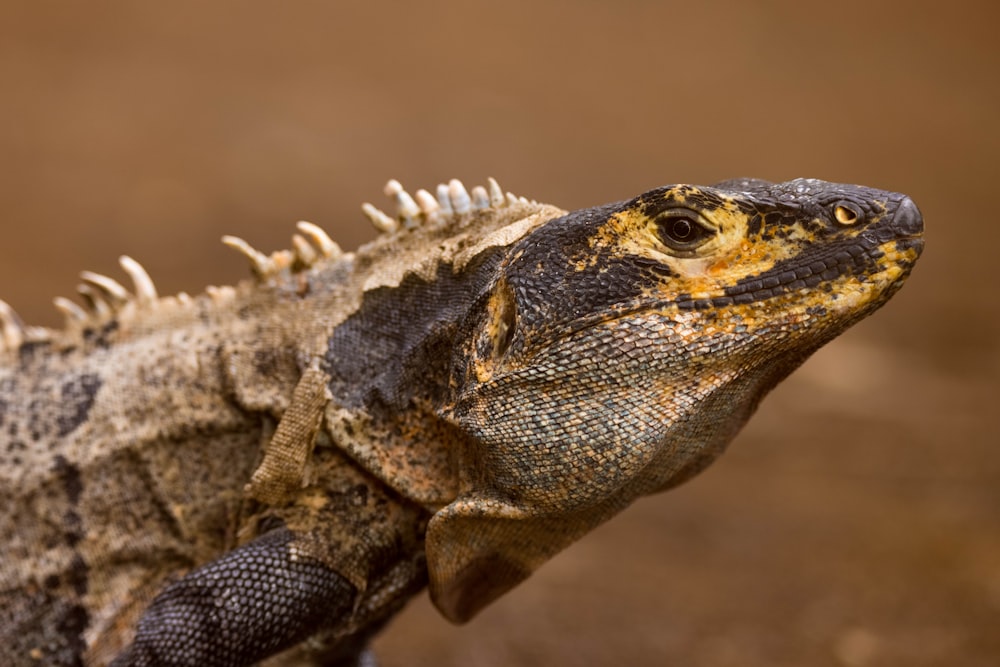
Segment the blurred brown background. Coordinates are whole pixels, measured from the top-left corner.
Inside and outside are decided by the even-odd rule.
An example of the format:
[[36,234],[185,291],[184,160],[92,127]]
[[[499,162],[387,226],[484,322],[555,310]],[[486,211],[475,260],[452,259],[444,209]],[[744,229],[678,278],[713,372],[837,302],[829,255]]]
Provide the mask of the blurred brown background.
[[742,174],[777,180],[805,175],[905,191],[923,208],[928,228],[927,251],[906,288],[888,307],[819,354],[774,394],[726,456],[703,476],[675,492],[643,501],[554,560],[524,585],[462,629],[448,626],[421,598],[377,642],[384,665],[769,665],[996,665],[1000,655],[1000,434],[997,284],[1000,60],[995,2],[527,2],[180,2],[5,3],[0,12],[0,294],[33,323],[57,324],[50,297],[71,292],[81,268],[121,275],[114,259],[125,252],[145,263],[164,294],[234,281],[248,274],[242,258],[218,244],[222,233],[237,233],[265,250],[286,246],[296,219],[314,220],[349,248],[374,235],[357,208],[364,199],[381,203],[381,185],[392,176],[413,189],[457,176],[474,185],[491,175],[519,194],[573,208],[622,199],[664,182],[708,183]]

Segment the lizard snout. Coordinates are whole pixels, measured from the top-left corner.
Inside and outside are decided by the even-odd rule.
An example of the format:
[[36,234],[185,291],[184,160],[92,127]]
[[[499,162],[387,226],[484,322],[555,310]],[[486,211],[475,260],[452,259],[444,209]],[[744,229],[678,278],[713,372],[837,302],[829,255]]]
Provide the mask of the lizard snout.
[[890,224],[893,230],[899,235],[905,237],[910,237],[922,235],[924,226],[922,215],[915,203],[908,197],[904,197],[898,206]]

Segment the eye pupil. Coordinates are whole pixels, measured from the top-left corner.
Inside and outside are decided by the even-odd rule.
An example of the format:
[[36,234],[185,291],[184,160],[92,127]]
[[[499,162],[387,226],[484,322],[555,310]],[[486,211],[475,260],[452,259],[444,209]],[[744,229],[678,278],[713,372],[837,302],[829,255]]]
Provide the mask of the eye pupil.
[[688,240],[693,235],[693,228],[691,222],[683,218],[674,218],[670,226],[670,235],[674,238],[680,241]]

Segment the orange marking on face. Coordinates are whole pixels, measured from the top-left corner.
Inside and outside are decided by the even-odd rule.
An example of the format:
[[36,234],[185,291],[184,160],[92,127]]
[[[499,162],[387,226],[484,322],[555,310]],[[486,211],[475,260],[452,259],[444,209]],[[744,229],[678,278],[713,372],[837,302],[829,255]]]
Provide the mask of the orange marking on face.
[[727,258],[721,258],[709,267],[708,271],[712,274],[716,274],[723,271],[727,270],[729,268],[730,264]]

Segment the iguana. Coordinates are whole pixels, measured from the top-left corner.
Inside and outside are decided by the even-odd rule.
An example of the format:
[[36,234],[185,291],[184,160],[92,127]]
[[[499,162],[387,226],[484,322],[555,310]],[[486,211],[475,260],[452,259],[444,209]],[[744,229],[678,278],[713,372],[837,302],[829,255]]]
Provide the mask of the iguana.
[[469,192],[458,180],[412,196],[393,180],[386,188],[399,209],[395,216],[363,206],[382,235],[353,253],[344,252],[317,226],[300,222],[290,250],[264,255],[236,237],[224,240],[249,258],[256,279],[196,296],[160,297],[140,264],[122,257],[134,294],[107,276],[82,273],[84,306],[57,298],[68,324],[60,332],[27,327],[0,302],[0,654],[4,665],[225,665],[356,664],[372,634],[426,585],[438,610],[454,623],[467,620],[577,538],[642,496],[675,486],[705,468],[736,434],[766,393],[818,348],[885,303],[899,288],[922,250],[923,217],[906,195],[804,178],[779,184],[744,178],[706,187],[673,184],[625,201],[571,212],[506,194],[492,181]]

